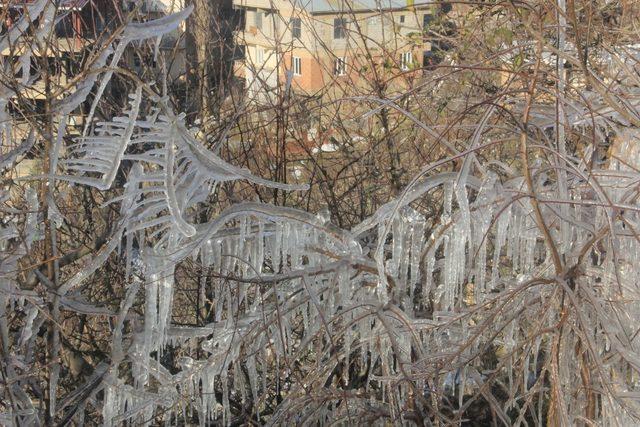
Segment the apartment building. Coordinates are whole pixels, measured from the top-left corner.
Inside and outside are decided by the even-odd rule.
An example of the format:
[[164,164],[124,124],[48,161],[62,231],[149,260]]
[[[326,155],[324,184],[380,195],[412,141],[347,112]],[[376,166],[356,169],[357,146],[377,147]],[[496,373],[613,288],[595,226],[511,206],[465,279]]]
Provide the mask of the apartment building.
[[309,94],[315,93],[325,88],[331,83],[343,79],[352,84],[366,78],[372,62],[384,63],[385,68],[397,73],[431,65],[437,58],[435,47],[426,35],[426,31],[432,23],[450,11],[450,4],[441,2],[415,4],[412,0],[234,0],[234,6],[245,11],[245,29],[237,34],[236,42],[244,48],[244,57],[236,66],[237,75],[245,79],[246,87],[249,92],[267,92],[275,90],[278,86]]
[[[56,4],[55,26],[45,45],[33,44],[31,35],[40,28],[39,20],[43,17],[36,18],[22,33],[22,37],[18,38],[15,43],[5,43],[1,52],[3,65],[6,71],[13,72],[17,79],[14,83],[19,86],[2,89],[23,105],[21,113],[15,114],[12,120],[12,140],[18,144],[29,132],[31,125],[24,117],[24,110],[32,110],[34,115],[44,111],[44,101],[47,96],[44,77],[48,75],[49,89],[50,93],[63,93],[65,88],[80,71],[80,67],[87,50],[91,48],[103,32],[114,15],[114,10],[111,2],[107,0],[59,0]],[[0,3],[4,19],[2,24],[4,34],[14,27],[36,2],[34,1],[13,1]],[[77,111],[67,117],[70,130],[77,129],[83,125],[83,111]]]
[[[25,30],[24,37],[19,38],[16,43],[7,43],[1,53],[3,66],[11,68],[22,84],[19,88],[11,88],[22,101],[31,103],[36,113],[42,110],[46,96],[43,75],[48,74],[52,93],[66,94],[64,89],[81,70],[82,62],[86,60],[91,51],[102,44],[110,34],[110,30],[129,20],[144,21],[158,18],[181,10],[184,6],[183,0],[126,0],[120,3],[109,0],[57,0],[55,6],[55,26],[52,37],[48,38],[46,51],[31,43],[30,33],[38,30],[40,16]],[[182,27],[164,36],[159,46],[159,52],[165,56],[165,66],[171,79],[176,79],[185,74],[185,53],[184,40],[180,33],[184,31]],[[154,64],[155,52],[142,51],[138,46],[131,45],[123,57],[123,66],[140,73]],[[15,25],[35,2],[34,0],[0,3],[4,18],[2,32],[6,32]],[[81,108],[69,117],[72,133],[74,127],[81,127],[84,114]],[[24,70],[23,64],[26,60],[29,66],[28,70]],[[19,122],[22,118],[18,116],[14,118]]]
[[[182,0],[152,0],[115,2],[111,0],[55,0],[55,23],[51,33],[47,34],[46,43],[34,43],[34,34],[42,28],[40,22],[45,15],[37,4],[37,0],[0,1],[2,16],[0,35],[5,35],[0,61],[4,73],[12,74],[14,78],[5,79],[0,87],[5,109],[11,118],[0,124],[0,156],[21,144],[33,129],[39,115],[45,112],[45,102],[48,97],[55,96],[59,98],[66,96],[69,86],[77,75],[82,72],[85,63],[99,46],[104,45],[112,30],[130,19],[144,21],[178,11],[183,7]],[[165,67],[172,79],[185,74],[184,43],[180,35],[181,28],[163,38],[158,51],[166,57]],[[156,52],[146,52],[138,45],[131,45],[123,57],[122,66],[141,74]],[[79,135],[84,127],[90,103],[86,102],[70,114],[65,115],[67,135]],[[19,176],[34,173],[31,169],[38,166],[39,162],[28,159],[20,163],[20,170],[14,171]],[[112,97],[125,99],[128,93],[113,81],[109,88]],[[38,16],[27,26],[22,18],[37,9]],[[5,37],[17,25],[21,27],[20,36]]]
[[[159,70],[153,70],[153,65],[159,67],[157,54],[161,55],[164,62],[163,66],[166,70],[168,80],[174,82],[184,79],[186,72],[186,51],[185,40],[182,36],[185,30],[186,22],[182,22],[177,29],[163,36],[158,47],[158,52],[145,52],[140,49],[130,47],[125,58],[127,66],[145,78],[144,73],[151,69],[157,74]],[[137,21],[146,21],[160,18],[181,11],[185,6],[185,0],[126,0],[126,13],[133,13],[132,20]],[[153,77],[148,76],[151,80]]]

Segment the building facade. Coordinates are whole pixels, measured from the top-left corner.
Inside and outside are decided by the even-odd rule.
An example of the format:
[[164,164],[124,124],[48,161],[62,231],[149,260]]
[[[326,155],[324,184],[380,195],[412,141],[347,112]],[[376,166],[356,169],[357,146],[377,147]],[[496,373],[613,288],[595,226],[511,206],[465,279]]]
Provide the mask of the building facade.
[[[9,152],[24,142],[35,129],[42,128],[48,101],[50,108],[55,108],[55,103],[69,94],[69,90],[86,72],[88,62],[107,45],[114,29],[129,21],[144,21],[180,10],[184,6],[176,0],[146,0],[142,2],[127,1],[119,3],[108,0],[55,0],[54,4],[36,0],[1,2],[3,17],[1,32],[0,66],[5,77],[0,84],[0,100],[2,112],[7,115],[0,125],[0,156]],[[165,64],[170,78],[176,79],[185,74],[184,45],[179,33],[185,29],[181,28],[163,38],[158,50],[160,55],[166,56]],[[148,52],[132,44],[124,53],[120,66],[141,75],[151,62],[154,52]],[[90,99],[84,102],[73,111],[60,117],[66,121],[66,135],[79,136],[86,125],[86,119],[91,103]],[[109,85],[110,96],[125,103],[128,92],[112,81]],[[18,176],[33,174],[31,168],[37,166],[39,162],[31,162],[29,152],[17,171]],[[41,25],[44,19],[54,21],[52,26]]]
[[308,94],[314,94],[341,80],[354,84],[367,79],[374,64],[381,64],[382,68],[397,73],[406,72],[429,66],[435,58],[434,47],[427,36],[428,28],[450,10],[446,3],[414,5],[411,0],[406,1],[388,0],[382,2],[371,0],[354,1],[306,0],[301,2],[282,0],[234,0],[235,7],[243,10],[245,14],[244,30],[237,33],[236,43],[244,48],[245,56],[236,65],[236,74],[244,79],[248,92],[269,92],[284,88]]

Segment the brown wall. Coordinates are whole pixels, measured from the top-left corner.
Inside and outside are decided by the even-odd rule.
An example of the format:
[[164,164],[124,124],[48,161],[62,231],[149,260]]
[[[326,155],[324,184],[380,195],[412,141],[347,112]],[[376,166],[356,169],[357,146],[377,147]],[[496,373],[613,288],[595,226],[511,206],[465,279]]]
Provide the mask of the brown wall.
[[[285,60],[286,67],[291,70],[292,68],[292,58],[295,56],[301,58],[302,74],[293,76],[292,85],[294,89],[302,90],[309,93],[315,92],[326,86],[325,74],[323,71],[323,65],[318,60],[309,53],[304,51],[299,51],[294,53],[286,53]],[[282,79],[286,78],[283,74]]]

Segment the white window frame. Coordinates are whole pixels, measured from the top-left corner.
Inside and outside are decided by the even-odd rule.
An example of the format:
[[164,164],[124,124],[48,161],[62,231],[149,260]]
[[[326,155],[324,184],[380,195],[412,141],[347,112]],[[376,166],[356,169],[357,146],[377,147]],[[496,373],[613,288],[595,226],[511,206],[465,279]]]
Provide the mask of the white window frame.
[[292,56],[292,69],[293,75],[297,76],[301,76],[302,74],[302,62],[300,57]]
[[342,76],[346,75],[347,59],[346,57],[337,57],[334,62],[334,75],[337,76]]
[[256,63],[257,65],[261,65],[264,64],[265,60],[265,49],[261,47],[257,46],[259,47],[256,47]]
[[413,63],[413,58],[412,53],[413,52],[410,51],[401,53],[400,58],[400,69],[404,71],[408,71]]

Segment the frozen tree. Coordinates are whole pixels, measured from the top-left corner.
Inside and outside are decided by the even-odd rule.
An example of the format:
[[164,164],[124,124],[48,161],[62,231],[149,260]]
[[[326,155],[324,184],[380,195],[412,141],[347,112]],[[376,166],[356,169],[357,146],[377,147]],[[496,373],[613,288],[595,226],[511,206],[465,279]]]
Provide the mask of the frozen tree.
[[[494,7],[509,20],[513,35],[492,59],[501,67],[514,64],[502,89],[488,102],[473,104],[477,112],[459,125],[462,139],[423,122],[397,99],[366,98],[367,108],[400,114],[442,147],[442,157],[424,165],[402,190],[363,221],[347,230],[332,223],[328,209],[313,211],[255,201],[242,201],[210,210],[214,197],[226,184],[239,182],[289,192],[308,191],[308,186],[272,182],[227,161],[197,138],[162,86],[125,73],[133,87],[126,106],[115,117],[88,123],[79,136],[66,135],[66,117],[87,100],[94,117],[128,44],[155,42],[189,15],[190,9],[146,23],[127,23],[99,48],[65,95],[46,104],[45,122],[20,141],[11,140],[9,109],[16,89],[2,82],[3,152],[0,163],[6,182],[2,195],[4,217],[0,231],[0,336],[2,340],[2,424],[99,421],[107,425],[243,423],[291,424],[382,423],[441,425],[460,424],[484,407],[496,424],[631,425],[640,419],[638,247],[638,49],[624,38],[595,41],[581,27],[591,17],[606,31],[611,23],[592,14],[585,3],[557,1],[538,9],[525,3]],[[88,188],[93,208],[109,209],[107,233],[91,247],[73,247],[80,217],[93,212],[61,210],[65,193]],[[105,341],[105,354],[85,358],[62,345],[70,324],[77,318],[109,319],[92,323],[93,339]],[[40,16],[35,38],[43,42],[55,18],[55,6],[45,1],[33,3],[15,28],[25,28]],[[204,293],[206,324],[189,320],[194,310],[178,290],[187,283]],[[35,146],[44,157],[42,172],[10,179],[12,171]],[[20,58],[4,58],[6,71],[22,67],[23,85],[35,84],[27,77],[29,53]],[[101,277],[120,279],[119,293],[100,291]],[[16,44],[22,32],[7,31],[0,44]],[[73,383],[60,373],[80,371]],[[606,157],[602,147],[613,144]]]

